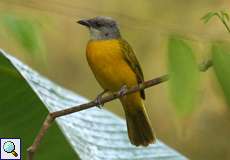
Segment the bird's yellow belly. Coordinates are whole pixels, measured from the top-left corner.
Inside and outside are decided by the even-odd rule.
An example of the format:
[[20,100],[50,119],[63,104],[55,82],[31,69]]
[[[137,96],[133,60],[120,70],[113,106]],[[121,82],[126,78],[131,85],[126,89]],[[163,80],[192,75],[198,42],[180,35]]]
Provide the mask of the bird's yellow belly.
[[119,42],[118,40],[106,40],[102,41],[91,41],[88,43],[87,50],[87,59],[90,66],[97,80],[104,89],[107,89],[111,91],[116,91],[120,89],[123,85],[127,85],[129,87],[134,85],[138,83],[137,82],[135,74],[124,58],[123,54],[120,47]]

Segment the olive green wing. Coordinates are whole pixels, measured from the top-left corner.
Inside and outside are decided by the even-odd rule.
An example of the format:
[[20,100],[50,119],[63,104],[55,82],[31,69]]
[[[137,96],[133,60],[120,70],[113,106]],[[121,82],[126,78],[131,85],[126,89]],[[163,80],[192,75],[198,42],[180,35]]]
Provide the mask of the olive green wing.
[[[127,41],[126,41],[122,39],[121,39],[120,43],[121,41],[122,53],[123,53],[126,60],[129,65],[135,73],[136,75],[137,80],[139,84],[143,82],[144,82],[144,78],[142,70],[140,65],[137,59],[133,50]],[[145,99],[145,95],[144,90],[141,90],[140,93],[142,98]]]

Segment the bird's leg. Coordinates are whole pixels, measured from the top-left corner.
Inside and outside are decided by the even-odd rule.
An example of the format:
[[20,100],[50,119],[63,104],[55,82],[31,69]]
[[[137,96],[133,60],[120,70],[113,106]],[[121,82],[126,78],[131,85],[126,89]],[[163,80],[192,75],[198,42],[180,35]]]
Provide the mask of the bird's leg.
[[101,102],[103,95],[109,91],[107,89],[105,90],[98,95],[97,96],[95,100],[95,102],[99,104],[97,107],[101,109],[102,106],[103,108],[104,103]]
[[122,97],[123,96],[125,96],[123,95],[127,92],[128,88],[127,85],[124,85],[120,88],[119,93]]

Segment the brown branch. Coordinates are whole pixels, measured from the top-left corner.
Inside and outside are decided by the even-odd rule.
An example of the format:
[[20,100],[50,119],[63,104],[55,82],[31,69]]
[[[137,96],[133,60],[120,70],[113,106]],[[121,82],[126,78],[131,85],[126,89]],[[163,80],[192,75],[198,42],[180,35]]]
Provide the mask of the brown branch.
[[[88,103],[83,104],[73,107],[58,111],[50,113],[48,115],[43,123],[43,124],[32,145],[27,149],[28,159],[29,160],[33,160],[34,155],[41,141],[45,134],[52,124],[55,119],[55,118],[67,115],[73,113],[78,112],[82,110],[88,109],[93,107],[98,106],[101,104],[103,104],[113,100],[132,93],[154,86],[167,81],[169,80],[169,75],[162,75],[164,76],[157,77],[157,78],[146,81],[141,84],[134,86],[122,93],[120,91],[116,92],[113,94],[102,98],[100,103],[99,102],[95,101],[92,101]],[[203,72],[205,71],[212,66],[212,64],[211,60],[209,60],[199,65],[199,70]]]
[[[121,94],[121,92],[119,91],[112,94],[101,99],[101,103],[103,104],[118,98],[126,95],[129,94],[136,92],[140,90],[142,90],[161,83],[166,81],[170,78],[169,77],[168,75],[165,75],[148,81],[143,82],[143,83],[130,88],[130,89],[126,91]],[[77,106],[70,108],[58,111],[51,113],[50,114],[55,118],[66,115],[83,110],[96,106],[99,106],[100,104],[100,103],[95,101],[91,101],[91,102]]]
[[28,158],[28,160],[32,160],[34,156],[35,151],[36,153],[37,148],[39,145],[41,141],[45,134],[52,124],[52,122],[53,122],[55,118],[54,118],[49,114],[48,114],[40,130],[33,143],[27,150]]

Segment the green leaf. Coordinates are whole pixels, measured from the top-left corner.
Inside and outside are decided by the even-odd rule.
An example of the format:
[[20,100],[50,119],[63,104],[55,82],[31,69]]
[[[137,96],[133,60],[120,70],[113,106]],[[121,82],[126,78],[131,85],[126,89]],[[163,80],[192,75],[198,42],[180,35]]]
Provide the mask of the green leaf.
[[170,90],[171,96],[175,106],[178,113],[182,115],[185,115],[189,113],[193,110],[196,103],[198,86],[199,74],[198,68],[195,59],[193,52],[190,46],[184,41],[180,38],[173,36],[169,38],[168,51],[169,68],[170,78]]
[[206,14],[201,18],[204,22],[204,23],[208,23],[211,18],[218,13],[213,12],[209,12]]
[[[126,125],[122,119],[108,111],[95,107],[83,111],[58,118],[56,121],[61,130],[56,125],[52,126],[43,140],[34,159],[43,160],[48,160],[52,159],[57,160],[74,160],[78,159],[69,145],[66,140],[65,137],[82,160],[95,160],[134,159],[142,160],[151,159],[178,160],[187,160],[187,158],[183,156],[163,143],[158,139],[155,144],[147,147],[140,147],[132,146],[128,139]],[[32,143],[35,136],[39,130],[45,117],[48,113],[47,109],[51,112],[82,104],[88,102],[88,100],[55,84],[37,73],[13,57],[0,50],[0,110],[1,114],[0,119],[0,137],[18,137],[22,138],[23,148],[23,159],[26,159],[26,148]]]
[[230,107],[230,45],[229,43],[217,42],[213,44],[212,49],[213,64],[215,73],[219,82],[221,86],[227,101]]
[[18,18],[18,17],[11,15],[2,15],[1,18],[3,23],[8,30],[12,37],[13,37],[29,52],[27,53],[31,53],[34,55],[38,54],[41,56],[43,56],[45,48],[42,39],[39,25],[34,21],[27,19]]
[[[0,114],[1,112],[0,121],[0,138],[4,137],[8,138],[12,137],[17,137],[21,138],[23,148],[22,153],[25,160],[26,158],[26,148],[32,143],[35,136],[39,130],[45,117],[49,113],[42,102],[38,97],[30,86],[16,69],[6,57],[0,52]],[[76,159],[76,156],[69,144],[64,137],[57,125],[55,124],[48,133],[45,138],[41,145],[41,149],[38,150],[37,159],[44,160],[52,159]]]

